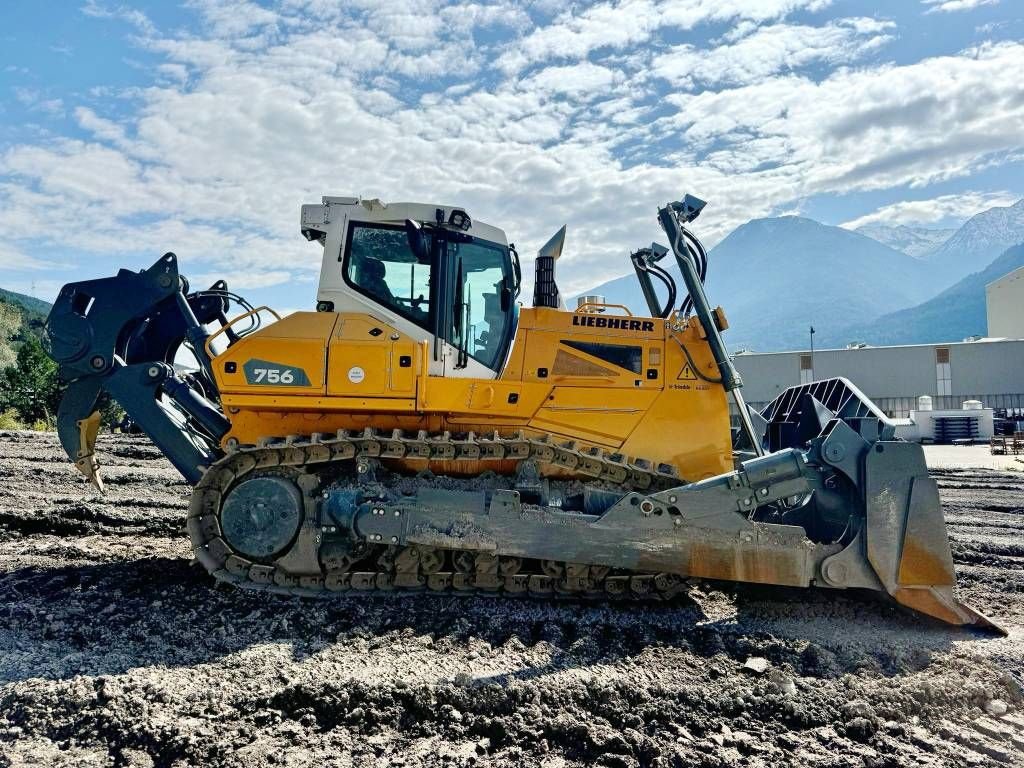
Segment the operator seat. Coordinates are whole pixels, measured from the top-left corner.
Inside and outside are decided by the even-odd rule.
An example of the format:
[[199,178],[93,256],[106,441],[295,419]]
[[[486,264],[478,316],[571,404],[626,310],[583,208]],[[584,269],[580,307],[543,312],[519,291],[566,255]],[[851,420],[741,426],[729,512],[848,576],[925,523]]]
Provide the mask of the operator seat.
[[391,307],[398,306],[395,298],[385,280],[386,269],[384,264],[379,259],[372,257],[364,257],[359,266],[359,284],[366,292],[383,303]]

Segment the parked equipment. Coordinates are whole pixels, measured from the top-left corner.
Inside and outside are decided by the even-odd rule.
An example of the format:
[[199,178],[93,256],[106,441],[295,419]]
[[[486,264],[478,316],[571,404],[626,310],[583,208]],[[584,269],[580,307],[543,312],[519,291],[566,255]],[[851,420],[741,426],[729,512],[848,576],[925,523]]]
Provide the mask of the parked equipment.
[[[621,307],[587,302],[566,311],[554,276],[566,235],[564,227],[538,254],[534,308],[520,307],[520,260],[503,232],[454,207],[330,197],[301,209],[301,232],[324,248],[316,310],[279,318],[266,308],[254,308],[221,283],[193,291],[170,252],[142,272],[65,285],[47,321],[53,357],[70,383],[57,418],[61,443],[78,468],[102,490],[95,445],[100,392],[109,392],[195,488],[186,522],[197,559],[218,579],[244,587],[287,592],[412,589],[621,597],[670,597],[691,577],[785,585],[877,590],[905,606],[953,624],[994,625],[954,597],[954,570],[937,491],[919,446],[895,439],[893,424],[850,382],[838,378],[789,388],[760,413],[748,409],[721,335],[728,325],[722,308],[711,308],[703,289],[708,256],[688,227],[705,203],[690,195],[657,211],[670,248],[652,247],[632,256],[651,314],[640,318]],[[743,425],[734,450],[726,396],[733,398]],[[682,290],[658,263],[671,249],[683,279]],[[197,361],[188,371],[175,363],[184,347]],[[650,275],[664,283],[669,299],[663,304]]]

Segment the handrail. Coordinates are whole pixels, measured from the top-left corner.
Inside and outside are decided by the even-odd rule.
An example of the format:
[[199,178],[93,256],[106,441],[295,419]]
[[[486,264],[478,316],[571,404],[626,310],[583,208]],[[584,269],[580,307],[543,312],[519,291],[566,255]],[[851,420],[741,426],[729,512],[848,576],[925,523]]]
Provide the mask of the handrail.
[[625,305],[621,304],[598,302],[587,302],[575,308],[574,313],[579,314],[586,314],[585,310],[589,307],[614,308],[623,310],[628,317],[633,317],[632,312]]
[[417,379],[417,393],[418,405],[420,409],[424,408],[427,403],[427,387],[429,375],[430,343],[426,340],[419,341],[420,355],[420,368]]
[[280,321],[281,317],[277,312],[268,306],[264,305],[252,309],[234,318],[226,323],[220,328],[208,337],[205,343],[204,348],[207,354],[211,359],[216,356],[211,349],[211,345],[214,339],[225,332],[232,326],[239,321],[259,313],[263,311],[267,311],[273,315],[276,321]]

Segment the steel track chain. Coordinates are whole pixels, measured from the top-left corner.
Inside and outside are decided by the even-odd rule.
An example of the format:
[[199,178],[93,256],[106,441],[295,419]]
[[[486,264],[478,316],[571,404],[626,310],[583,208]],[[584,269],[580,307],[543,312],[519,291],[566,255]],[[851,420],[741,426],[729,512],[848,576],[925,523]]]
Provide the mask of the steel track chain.
[[[532,461],[569,471],[574,478],[609,482],[623,490],[661,490],[682,483],[674,468],[591,447],[580,448],[573,441],[557,442],[549,437],[528,437],[520,432],[508,438],[496,432],[487,437],[420,431],[413,436],[396,429],[387,433],[368,428],[360,432],[340,430],[333,436],[319,434],[261,439],[256,445],[236,446],[206,471],[193,491],[186,523],[196,558],[218,580],[242,588],[302,596],[371,591],[434,592],[527,596],[617,599],[658,599],[671,597],[683,589],[685,581],[674,574],[628,574],[602,566],[541,560],[539,573],[522,573],[519,559],[466,550],[369,545],[355,558],[324,558],[324,571],[317,575],[294,575],[278,565],[257,564],[235,553],[222,535],[219,518],[221,501],[234,483],[253,472],[291,470],[304,493],[308,516],[320,483],[313,471],[349,462],[359,469],[381,460],[470,461],[487,463]],[[365,566],[368,561],[377,568],[352,570],[353,565]],[[442,571],[447,555],[453,569]]]

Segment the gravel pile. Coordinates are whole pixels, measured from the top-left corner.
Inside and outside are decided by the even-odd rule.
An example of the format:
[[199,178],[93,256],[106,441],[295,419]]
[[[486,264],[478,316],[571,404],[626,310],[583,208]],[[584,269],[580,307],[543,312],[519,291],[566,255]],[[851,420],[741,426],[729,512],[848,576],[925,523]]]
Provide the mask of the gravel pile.
[[630,608],[583,603],[421,595],[302,600],[219,588],[191,560],[183,523],[190,488],[142,437],[102,436],[100,446],[109,493],[101,498],[75,475],[52,434],[0,433],[0,765],[81,766],[591,766],[771,766],[1024,765],[1024,474],[946,470],[938,474],[963,597],[1010,630],[1004,639],[934,624],[865,595],[703,583],[677,603]]

